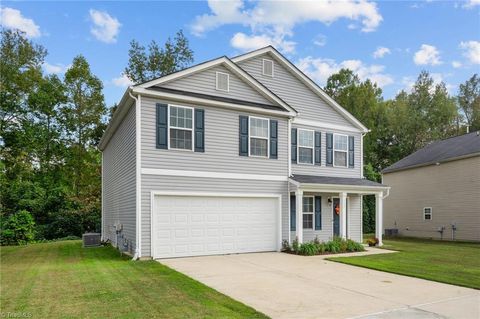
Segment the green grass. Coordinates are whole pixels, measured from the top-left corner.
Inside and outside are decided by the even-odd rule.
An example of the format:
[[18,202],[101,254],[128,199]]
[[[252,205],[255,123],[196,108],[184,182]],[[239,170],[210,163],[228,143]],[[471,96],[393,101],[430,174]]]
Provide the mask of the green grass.
[[421,278],[446,283],[478,289],[480,289],[480,244],[476,243],[454,242],[444,242],[429,240],[407,238],[403,239],[398,239],[384,240],[384,244],[383,248],[400,251],[397,253],[365,256],[353,257],[341,257],[329,258],[329,260],[398,274]]
[[155,261],[132,261],[126,257],[121,257],[117,251],[110,247],[82,248],[80,241],[63,241],[16,247],[1,247],[0,254],[1,261],[0,296],[1,306],[0,313],[2,317],[7,313],[30,313],[32,318],[211,318],[267,318],[263,314]]

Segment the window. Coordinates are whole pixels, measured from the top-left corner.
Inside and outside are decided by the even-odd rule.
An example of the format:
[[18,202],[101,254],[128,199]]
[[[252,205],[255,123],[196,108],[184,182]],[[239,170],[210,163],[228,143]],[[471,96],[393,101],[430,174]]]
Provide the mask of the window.
[[229,75],[228,73],[216,72],[216,90],[229,92]]
[[423,214],[424,220],[431,220],[432,218],[432,208],[430,207],[424,207],[423,210]]
[[193,150],[193,108],[187,107],[176,106],[170,105],[169,110],[169,148],[174,149],[189,150]]
[[314,144],[314,131],[301,129],[298,129],[298,162],[304,164],[313,164]]
[[313,222],[314,204],[314,197],[312,196],[307,196],[303,197],[303,228],[306,229],[313,229],[314,221]]
[[269,120],[261,118],[253,117],[249,117],[249,125],[250,147],[250,156],[268,157],[269,131]]
[[348,143],[348,136],[344,135],[342,135],[334,134],[334,166],[339,167],[347,167],[347,163]]
[[264,75],[268,76],[273,77],[274,73],[274,64],[272,60],[264,59],[263,60],[262,71],[263,75]]

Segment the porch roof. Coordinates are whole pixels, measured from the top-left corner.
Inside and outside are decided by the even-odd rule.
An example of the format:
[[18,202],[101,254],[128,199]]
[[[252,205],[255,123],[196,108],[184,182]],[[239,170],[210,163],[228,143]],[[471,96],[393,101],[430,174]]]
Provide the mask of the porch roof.
[[359,193],[368,193],[381,192],[390,188],[389,186],[362,178],[350,178],[340,177],[324,176],[302,175],[294,175],[290,178],[290,182],[300,188],[307,190],[330,191],[343,191]]

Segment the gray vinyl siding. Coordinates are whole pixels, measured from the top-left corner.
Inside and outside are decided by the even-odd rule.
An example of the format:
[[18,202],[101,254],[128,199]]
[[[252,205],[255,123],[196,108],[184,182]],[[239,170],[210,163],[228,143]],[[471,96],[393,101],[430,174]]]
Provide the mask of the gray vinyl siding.
[[151,216],[151,191],[169,191],[192,192],[214,192],[252,194],[277,194],[282,196],[282,239],[288,239],[289,214],[288,213],[288,195],[287,182],[274,181],[242,180],[186,177],[149,175],[142,174],[142,178],[141,221],[141,236],[142,257],[151,256],[150,247],[151,249],[151,226],[150,222]]
[[[303,196],[321,196],[322,208],[322,230],[306,229],[303,230],[303,242],[313,241],[317,237],[322,243],[333,239],[333,205],[328,205],[328,197],[338,197],[339,193],[317,193],[305,192]],[[347,238],[351,239],[360,243],[362,239],[361,229],[362,217],[362,213],[360,209],[360,195],[352,194],[348,194],[347,197],[348,204],[347,233]],[[292,241],[296,236],[296,232],[291,230],[291,235]]]
[[[459,160],[384,174],[383,183],[391,187],[390,194],[384,201],[384,229],[397,228],[400,235],[404,236],[440,239],[439,227],[445,226],[444,239],[452,240],[452,223],[456,224],[457,229],[455,235],[456,240],[480,241],[480,156]],[[423,207],[432,207],[432,220],[423,220]]]
[[119,223],[123,224],[123,229],[120,235],[118,244],[123,245],[124,240],[130,244],[128,248],[132,253],[135,249],[136,213],[136,150],[135,141],[136,137],[135,120],[135,106],[131,106],[127,114],[106,147],[103,152],[103,221],[104,223],[102,231],[105,239],[109,239],[115,247],[117,244],[117,237],[115,233],[114,224]]
[[[250,86],[223,66],[216,66],[200,72],[175,80],[160,85],[161,87],[205,94],[242,100],[266,104],[272,104],[272,103]],[[229,74],[229,91],[227,92],[219,90],[216,90],[216,72],[221,72]]]
[[[298,111],[298,118],[318,121],[352,127],[351,123],[329,105],[319,96],[307,87],[290,72],[267,54],[265,54],[237,63],[237,64],[287,103]],[[266,58],[274,61],[274,77],[266,76],[262,74],[262,58]]]
[[[303,125],[301,126],[293,124],[292,128],[308,129],[321,132],[321,165],[315,165],[292,163],[292,173],[299,175],[314,175],[327,176],[342,177],[359,178],[362,176],[361,159],[361,133],[357,133],[341,131],[337,130],[325,129],[318,127],[307,126]],[[354,161],[354,168],[344,167],[340,167],[326,166],[326,133],[332,133],[343,134],[349,136],[354,136],[355,140]]]
[[[148,98],[142,98],[142,168],[172,169],[181,170],[253,174],[287,176],[288,168],[288,125],[285,119],[270,116],[247,113],[215,107],[181,104],[205,109],[205,153],[198,152],[158,149],[156,147],[156,129],[155,125],[156,113],[155,103],[167,103],[169,102]],[[278,120],[278,159],[259,158],[239,156],[239,115],[257,116]]]

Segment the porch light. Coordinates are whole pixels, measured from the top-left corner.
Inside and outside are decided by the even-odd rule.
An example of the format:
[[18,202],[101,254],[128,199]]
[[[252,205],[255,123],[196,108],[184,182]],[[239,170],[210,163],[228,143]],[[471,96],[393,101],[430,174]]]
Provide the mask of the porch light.
[[328,204],[330,207],[332,204],[332,198],[330,197],[327,198]]

